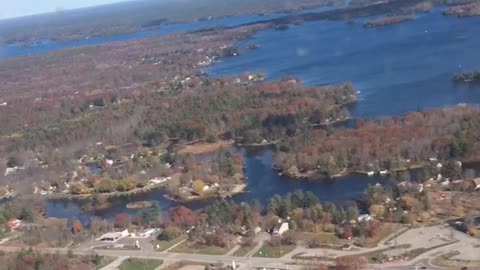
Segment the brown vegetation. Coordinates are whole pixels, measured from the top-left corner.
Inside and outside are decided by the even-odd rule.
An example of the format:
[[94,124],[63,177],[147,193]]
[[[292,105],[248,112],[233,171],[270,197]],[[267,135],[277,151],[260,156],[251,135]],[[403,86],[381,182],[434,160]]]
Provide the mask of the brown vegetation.
[[479,131],[480,127],[475,119],[480,118],[480,108],[473,106],[459,106],[454,107],[420,112],[409,113],[401,117],[393,117],[376,120],[358,120],[356,128],[340,130],[330,132],[323,130],[313,130],[306,136],[298,136],[288,139],[285,143],[280,145],[280,151],[275,154],[275,164],[281,170],[286,171],[294,165],[301,170],[317,170],[330,176],[344,167],[357,170],[372,170],[376,171],[384,169],[393,170],[406,167],[433,157],[441,160],[445,160],[453,158],[460,159],[475,157],[480,145]]
[[1,269],[6,270],[69,270],[67,269],[83,270],[96,269],[96,267],[101,265],[105,258],[97,255],[93,256],[72,256],[56,254],[41,253],[34,250],[26,250],[16,253],[8,255],[4,253],[0,255],[0,261]]
[[[124,42],[93,47],[76,48],[38,56],[1,60],[0,74],[1,78],[0,91],[2,98],[9,105],[0,107],[0,122],[2,126],[0,141],[0,152],[7,157],[18,156],[26,166],[25,170],[15,175],[19,182],[35,182],[42,177],[59,188],[72,179],[77,182],[70,188],[73,193],[82,194],[93,188],[102,193],[117,189],[121,192],[129,190],[138,184],[144,185],[142,181],[130,181],[130,176],[142,170],[150,171],[163,160],[160,153],[172,142],[193,142],[198,141],[215,142],[219,136],[243,143],[259,143],[264,140],[273,141],[283,137],[296,135],[299,127],[315,123],[324,123],[346,118],[347,114],[345,105],[355,100],[355,92],[350,84],[336,86],[306,87],[297,80],[290,78],[275,82],[258,83],[245,76],[237,78],[211,79],[201,74],[200,66],[208,64],[216,58],[230,55],[235,41],[248,37],[267,25],[253,25],[234,29],[221,29],[185,34],[176,34],[142,40]],[[71,171],[78,167],[78,159],[87,167],[92,164],[98,167],[101,174],[95,177],[82,170]],[[139,154],[139,143],[150,147]],[[122,181],[113,185],[110,179]],[[126,145],[130,152],[121,149]]]
[[393,24],[397,24],[405,21],[412,20],[413,20],[413,17],[409,16],[389,16],[391,17],[386,17],[374,20],[367,21],[364,25],[366,27],[379,27]]
[[460,17],[479,16],[480,14],[480,3],[476,2],[478,3],[473,3],[469,4],[456,6],[447,8],[444,12],[445,15],[454,15]]

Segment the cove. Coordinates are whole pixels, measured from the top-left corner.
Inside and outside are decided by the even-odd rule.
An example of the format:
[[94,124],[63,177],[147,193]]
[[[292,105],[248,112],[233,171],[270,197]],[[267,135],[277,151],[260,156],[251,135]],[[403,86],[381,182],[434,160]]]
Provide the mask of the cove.
[[[253,200],[257,200],[265,206],[274,194],[284,195],[297,189],[313,192],[323,202],[327,202],[342,203],[349,200],[357,200],[363,198],[365,189],[370,185],[374,185],[377,183],[383,184],[388,181],[388,177],[376,175],[371,177],[358,174],[342,177],[332,181],[326,180],[313,181],[302,179],[291,179],[287,177],[278,175],[276,171],[272,168],[272,157],[273,151],[267,147],[262,148],[248,149],[239,149],[243,154],[245,161],[245,171],[247,178],[247,188],[245,192],[233,196],[231,199],[237,202],[248,202]],[[165,211],[179,203],[164,198],[165,192],[161,188],[147,193],[126,198],[118,199],[113,206],[105,210],[90,213],[82,211],[78,201],[64,200],[47,200],[45,203],[47,217],[65,218],[69,219],[78,218],[85,222],[94,216],[109,219],[120,213],[126,213],[134,216],[139,211],[125,208],[128,201],[147,200],[156,201],[160,209]],[[215,199],[209,199],[210,200],[197,201],[181,204],[195,210],[205,207]],[[416,177],[416,173],[412,173],[412,180]]]

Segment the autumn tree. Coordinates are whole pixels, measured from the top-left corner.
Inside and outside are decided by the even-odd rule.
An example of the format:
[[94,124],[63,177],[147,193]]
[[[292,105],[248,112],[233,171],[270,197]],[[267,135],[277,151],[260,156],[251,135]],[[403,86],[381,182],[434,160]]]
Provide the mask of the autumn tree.
[[127,215],[129,214],[121,213],[119,214],[117,214],[114,219],[114,226],[117,228],[124,229],[129,227],[130,223],[130,217]]
[[378,218],[382,218],[384,216],[385,210],[385,206],[384,206],[380,204],[374,204],[369,207],[369,213],[373,216]]
[[159,235],[158,238],[158,240],[165,241],[169,241],[174,239],[180,236],[181,235],[181,231],[179,228],[170,226],[170,227],[165,228]]
[[72,232],[73,234],[77,234],[81,232],[83,227],[82,226],[81,222],[79,221],[81,220],[75,219],[74,219],[72,223]]
[[87,188],[86,187],[83,183],[79,182],[75,182],[70,185],[70,190],[71,194],[77,195],[78,194],[83,194],[87,192]]
[[192,188],[195,193],[200,195],[203,194],[204,190],[205,184],[202,180],[198,179],[198,180],[193,181],[192,186]]
[[343,225],[343,226],[341,230],[341,234],[340,234],[343,239],[351,239],[353,235],[352,228],[352,226],[348,224],[347,224]]
[[99,192],[100,193],[107,193],[115,191],[117,185],[116,184],[114,180],[108,179],[105,178],[98,182],[96,186],[95,187],[95,191]]
[[168,214],[172,222],[177,225],[181,226],[185,228],[191,226],[195,223],[196,217],[195,213],[191,210],[190,209],[183,206],[177,206],[170,209]]
[[402,207],[408,210],[410,210],[418,206],[418,200],[410,195],[406,194],[407,195],[403,195],[400,199],[400,202]]

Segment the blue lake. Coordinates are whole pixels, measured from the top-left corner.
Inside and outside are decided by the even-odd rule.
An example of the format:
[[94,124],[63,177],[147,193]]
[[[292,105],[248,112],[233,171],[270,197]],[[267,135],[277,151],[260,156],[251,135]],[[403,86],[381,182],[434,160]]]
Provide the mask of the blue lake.
[[[248,202],[255,199],[266,205],[272,196],[276,194],[284,195],[299,189],[306,191],[310,191],[317,195],[322,201],[326,201],[340,203],[350,200],[354,200],[362,198],[365,190],[369,185],[382,184],[387,181],[387,177],[382,177],[378,175],[370,177],[363,175],[353,175],[339,178],[333,181],[323,180],[314,181],[301,179],[291,179],[287,177],[278,175],[272,168],[272,151],[268,148],[259,148],[254,150],[250,150],[242,149],[245,161],[245,171],[248,186],[246,192],[233,196],[231,199],[237,202]],[[76,217],[86,222],[93,215],[105,218],[112,218],[117,214],[122,212],[134,215],[139,211],[126,209],[126,203],[133,200],[149,200],[156,201],[160,209],[166,211],[170,207],[176,205],[177,203],[164,198],[165,192],[161,189],[146,193],[129,198],[118,199],[113,206],[104,211],[99,211],[95,213],[85,213],[80,208],[78,202],[74,201],[47,201],[46,206],[47,216],[70,219]],[[199,209],[206,206],[214,200],[197,201],[183,204],[192,209]],[[416,175],[412,172],[412,179]]]
[[353,24],[337,21],[327,21],[313,22],[291,27],[285,31],[266,30],[258,33],[253,39],[239,43],[240,48],[251,42],[259,46],[257,50],[247,50],[241,55],[224,59],[205,70],[214,76],[234,75],[249,71],[264,71],[268,79],[279,79],[286,75],[294,75],[310,85],[318,85],[350,81],[360,93],[360,102],[351,109],[354,117],[368,118],[402,114],[420,109],[439,107],[459,103],[480,103],[480,88],[454,84],[450,81],[453,73],[480,68],[480,36],[478,28],[480,17],[466,18],[444,17],[437,8],[432,13],[418,15],[416,20],[380,28],[363,28],[363,20],[358,20]]

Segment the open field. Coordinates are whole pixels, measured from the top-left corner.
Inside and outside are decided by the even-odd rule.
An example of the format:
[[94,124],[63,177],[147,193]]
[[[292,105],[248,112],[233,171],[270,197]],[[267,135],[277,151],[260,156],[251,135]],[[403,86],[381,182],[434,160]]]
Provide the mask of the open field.
[[283,245],[274,247],[267,245],[263,245],[254,255],[254,257],[260,257],[277,258],[281,257],[289,253],[294,250],[296,246],[287,246]]
[[120,266],[119,265],[119,270],[153,270],[155,269],[162,264],[162,260],[144,259],[136,259],[130,258],[125,260],[124,260]]
[[191,243],[191,242],[186,241],[181,244],[175,247],[174,249],[170,250],[170,252],[177,253],[191,253],[195,254],[214,255],[222,255],[226,254],[229,250],[228,249],[214,246],[198,246]]
[[233,253],[233,256],[242,257],[246,255],[251,251],[253,247],[240,247],[238,250]]
[[160,251],[158,252],[164,251],[181,242],[185,240],[185,236],[181,236],[169,241],[164,241],[156,240],[152,241],[152,245],[154,246],[155,250],[156,251]]

